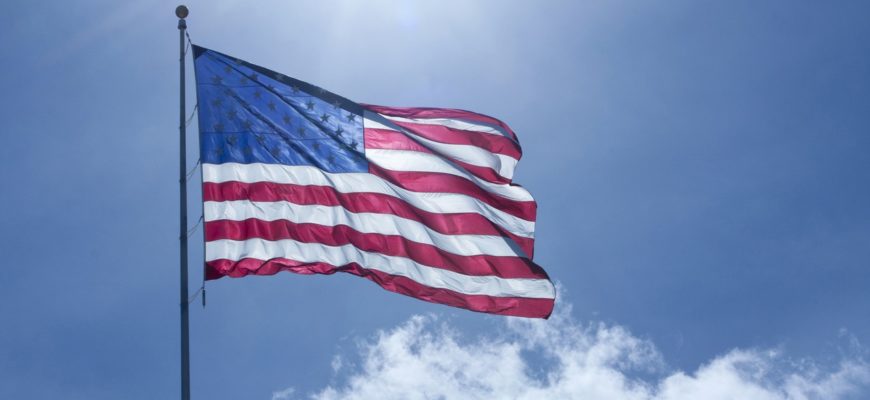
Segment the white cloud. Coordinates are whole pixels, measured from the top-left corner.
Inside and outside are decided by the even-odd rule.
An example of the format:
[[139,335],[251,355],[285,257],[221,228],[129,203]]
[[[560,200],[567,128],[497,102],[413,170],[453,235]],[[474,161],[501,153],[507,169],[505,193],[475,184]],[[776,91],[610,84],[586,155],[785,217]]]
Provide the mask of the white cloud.
[[342,369],[341,381],[310,395],[314,400],[517,399],[580,399],[695,400],[740,399],[763,400],[845,399],[870,395],[870,366],[857,355],[845,359],[836,367],[825,369],[807,360],[794,364],[776,351],[734,350],[707,363],[694,372],[667,371],[659,353],[649,341],[639,339],[623,328],[615,326],[581,324],[570,319],[570,306],[565,306],[548,321],[508,318],[503,332],[471,341],[465,340],[447,324],[441,323],[434,316],[416,316],[392,330],[380,332],[374,340],[362,345],[359,366],[333,366],[335,371]]
[[272,393],[272,400],[289,400],[293,397],[291,397],[295,391],[296,390],[292,387],[288,387],[288,388],[282,390],[276,391]]
[[343,358],[339,355],[335,355],[332,360],[331,363],[331,367],[333,371],[333,373],[337,373],[336,374],[340,371],[343,366]]

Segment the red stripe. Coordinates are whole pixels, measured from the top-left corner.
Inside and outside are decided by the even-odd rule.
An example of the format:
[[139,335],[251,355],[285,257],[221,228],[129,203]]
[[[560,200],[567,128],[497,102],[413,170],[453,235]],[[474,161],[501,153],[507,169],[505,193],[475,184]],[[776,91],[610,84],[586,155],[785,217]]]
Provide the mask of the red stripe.
[[536,318],[548,318],[553,309],[554,299],[546,299],[511,297],[497,297],[481,295],[468,295],[449,290],[429,287],[405,277],[387,274],[380,271],[367,269],[355,263],[348,264],[339,267],[323,263],[303,263],[298,261],[278,258],[269,260],[246,259],[236,262],[228,260],[216,260],[206,263],[206,279],[217,279],[223,276],[238,277],[249,275],[272,275],[283,270],[301,274],[332,274],[336,272],[344,272],[367,278],[387,290],[430,302],[482,312],[503,315]]
[[547,279],[547,275],[540,267],[527,259],[516,256],[493,256],[485,255],[461,256],[443,250],[433,245],[415,242],[396,235],[389,235],[359,232],[348,226],[327,226],[309,223],[295,223],[287,220],[265,221],[257,219],[249,219],[244,221],[219,220],[206,222],[205,229],[206,241],[225,239],[236,240],[246,240],[252,238],[259,238],[272,241],[286,239],[290,239],[305,243],[319,243],[330,246],[352,245],[362,251],[373,252],[410,259],[421,264],[472,276],[496,276],[507,278]]
[[465,110],[437,108],[428,108],[418,107],[414,108],[398,107],[389,107],[365,104],[361,104],[368,110],[385,115],[408,118],[449,118],[480,122],[501,127],[504,131],[508,133],[515,142],[518,142],[516,134],[503,122],[495,118],[485,115]]
[[418,123],[413,122],[389,120],[390,123],[397,125],[417,135],[437,142],[449,144],[468,145],[479,147],[490,152],[505,155],[519,160],[522,155],[522,149],[518,144],[503,136],[481,132],[456,129],[441,125]]
[[463,194],[481,201],[507,213],[529,221],[534,221],[536,213],[536,203],[532,201],[518,201],[507,199],[487,192],[468,180],[447,174],[437,174],[425,172],[400,172],[388,170],[369,164],[370,173],[413,192],[432,193],[454,193]]
[[492,168],[470,164],[452,158],[451,155],[443,153],[437,153],[409,137],[399,132],[389,130],[368,128],[364,130],[365,134],[365,148],[370,149],[379,149],[400,150],[415,151],[429,154],[433,154],[439,157],[447,159],[452,163],[474,176],[492,183],[503,184],[508,184],[512,181],[509,178],[502,176]]
[[286,201],[302,205],[313,205],[340,206],[351,212],[358,213],[366,212],[395,215],[400,217],[417,221],[442,234],[472,234],[505,236],[513,240],[531,259],[533,255],[534,239],[513,234],[481,215],[473,213],[454,213],[444,214],[428,212],[414,207],[398,198],[384,194],[374,193],[341,193],[329,186],[307,186],[266,182],[247,183],[235,182],[212,183],[207,181],[202,187],[204,201],[219,201],[246,200],[267,202],[272,201]]
[[371,128],[364,128],[365,140],[365,148],[382,149],[405,150],[424,152],[432,154],[433,152],[418,142],[410,138],[402,132],[392,130]]

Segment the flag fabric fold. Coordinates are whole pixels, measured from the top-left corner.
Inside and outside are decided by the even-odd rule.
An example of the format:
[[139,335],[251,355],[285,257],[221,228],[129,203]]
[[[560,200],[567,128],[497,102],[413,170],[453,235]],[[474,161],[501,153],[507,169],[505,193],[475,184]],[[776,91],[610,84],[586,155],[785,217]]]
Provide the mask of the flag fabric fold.
[[199,113],[206,279],[274,274],[283,270],[303,274],[346,272],[366,278],[386,289],[420,299],[486,313],[545,318],[551,314],[556,292],[545,271],[532,261],[537,204],[528,191],[511,181],[522,152],[517,136],[504,122],[481,114],[455,109],[386,107],[357,103],[307,83],[200,46],[193,46]]

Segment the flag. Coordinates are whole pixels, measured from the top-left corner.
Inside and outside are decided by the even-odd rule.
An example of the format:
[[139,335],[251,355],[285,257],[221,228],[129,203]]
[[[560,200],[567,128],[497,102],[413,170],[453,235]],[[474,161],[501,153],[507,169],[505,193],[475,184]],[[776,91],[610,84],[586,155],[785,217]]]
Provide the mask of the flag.
[[194,46],[200,140],[206,273],[207,279],[274,274],[282,270],[303,274],[348,273],[367,278],[385,289],[424,300],[486,313],[547,318],[554,304],[555,290],[544,270],[532,261],[537,204],[527,190],[511,182],[522,151],[515,133],[502,121],[480,114],[456,109],[384,107],[357,103],[308,83],[205,48]]

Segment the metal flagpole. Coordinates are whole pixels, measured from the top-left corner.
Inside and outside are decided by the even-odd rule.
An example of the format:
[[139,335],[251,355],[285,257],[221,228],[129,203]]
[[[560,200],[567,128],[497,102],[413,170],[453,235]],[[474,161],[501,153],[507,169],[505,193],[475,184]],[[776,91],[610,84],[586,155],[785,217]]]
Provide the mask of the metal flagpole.
[[181,400],[190,400],[189,344],[188,289],[188,271],[187,264],[188,260],[187,231],[186,147],[185,72],[185,37],[186,23],[185,19],[188,15],[188,10],[184,5],[180,5],[175,9],[175,14],[179,19],[178,24],[180,43],[179,53],[180,75],[180,123],[179,128],[180,162],[179,166],[180,204],[180,286],[181,346]]

